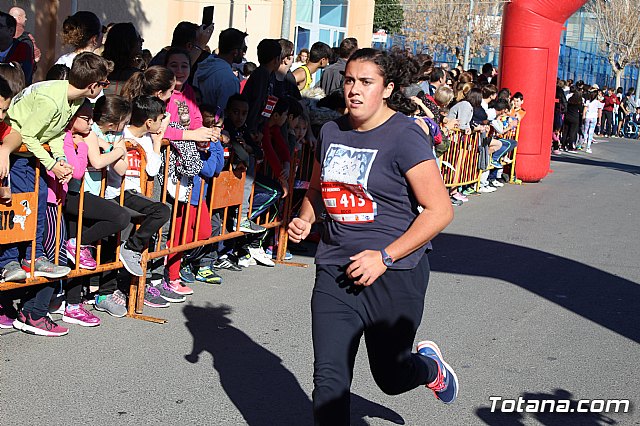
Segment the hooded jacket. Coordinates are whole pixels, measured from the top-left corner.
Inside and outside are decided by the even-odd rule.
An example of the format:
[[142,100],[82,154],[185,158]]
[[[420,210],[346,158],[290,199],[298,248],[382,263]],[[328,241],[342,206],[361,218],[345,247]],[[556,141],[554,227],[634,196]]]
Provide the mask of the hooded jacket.
[[228,62],[214,55],[210,55],[207,59],[200,63],[194,76],[193,83],[194,87],[199,88],[202,93],[203,99],[205,103],[225,108],[229,97],[240,92],[240,84],[238,78],[233,74],[231,66]]

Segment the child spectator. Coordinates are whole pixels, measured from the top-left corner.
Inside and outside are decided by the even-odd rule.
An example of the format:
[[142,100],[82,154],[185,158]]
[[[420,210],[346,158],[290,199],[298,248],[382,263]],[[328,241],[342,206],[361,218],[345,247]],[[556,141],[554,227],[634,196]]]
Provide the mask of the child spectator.
[[[54,262],[56,251],[59,251],[59,264],[67,265],[67,257],[74,263],[76,251],[75,239],[68,241],[64,217],[58,217],[58,206],[65,203],[68,190],[79,190],[79,182],[83,178],[88,162],[88,147],[82,136],[90,133],[92,120],[92,109],[90,101],[86,100],[70,121],[64,140],[64,149],[68,162],[73,168],[72,178],[68,185],[59,183],[52,172],[48,172],[46,179],[49,187],[46,216],[47,226],[44,233],[44,251],[49,261]],[[85,309],[81,302],[81,286],[78,280],[68,280],[67,303],[62,318],[64,322],[90,327],[100,325],[100,319]],[[80,249],[80,258],[79,267],[86,269],[96,269],[96,263],[87,245],[82,245]],[[56,246],[56,230],[58,219],[60,223],[59,237],[60,247]]]
[[[266,162],[277,181],[267,176],[264,172],[256,174],[254,185],[253,206],[249,219],[254,220],[283,198],[287,196],[289,191],[288,182],[290,170],[290,156],[288,146],[282,135],[281,127],[289,120],[289,100],[280,98],[276,104],[270,116],[263,129],[262,147]],[[261,245],[261,240],[256,240],[249,248],[250,255],[259,263],[266,266],[274,266],[271,256],[267,255]]]
[[[46,168],[41,175],[39,184],[37,226],[36,237],[34,242],[36,254],[34,276],[42,276],[50,278],[61,278],[70,272],[70,268],[53,264],[44,256],[43,239],[46,215],[47,188],[43,178],[47,170],[51,170],[60,183],[66,183],[70,180],[73,169],[67,163],[64,148],[64,130],[72,117],[84,102],[85,98],[97,98],[102,92],[102,88],[109,84],[105,80],[112,67],[112,63],[94,54],[86,52],[75,57],[69,76],[69,81],[51,81],[29,87],[19,94],[9,109],[10,123],[20,132],[29,152],[27,157],[17,155],[12,160],[12,189],[16,192],[29,192],[34,190],[36,158],[40,161],[41,167]],[[47,336],[58,336],[66,334],[68,330],[53,323],[47,315],[50,300],[54,290],[53,285],[46,285],[40,289],[35,297],[28,297],[14,325],[19,329],[29,333]],[[3,266],[18,259],[18,250],[16,246],[4,247],[0,262]],[[26,270],[31,269],[29,249],[21,266]],[[41,146],[48,141],[53,157]]]
[[[141,265],[141,254],[153,236],[168,220],[170,216],[170,208],[166,205],[148,198],[142,194],[140,178],[141,170],[140,156],[137,150],[128,150],[128,169],[125,174],[124,179],[112,169],[108,170],[105,198],[114,199],[120,196],[121,186],[124,185],[124,206],[145,216],[140,227],[121,244],[119,257],[127,271],[138,278],[144,274]],[[146,157],[146,173],[151,178],[157,175],[161,164],[160,149],[169,118],[165,116],[165,102],[154,96],[142,95],[133,99],[131,120],[129,125],[125,127],[123,137],[144,150]],[[160,296],[158,290],[147,287],[145,294],[145,305],[150,306],[168,306]]]
[[243,91],[249,103],[249,110],[246,122],[248,127],[251,131],[255,131],[259,129],[264,121],[263,117],[268,116],[267,107],[272,108],[277,100],[274,96],[275,77],[274,73],[278,68],[280,64],[281,48],[277,40],[269,39],[263,39],[258,45],[257,49],[260,66],[254,71],[248,80]]
[[[0,139],[2,142],[0,145],[0,180],[4,183],[3,186],[7,186],[5,180],[10,176],[11,159],[11,154],[22,146],[22,137],[17,131],[6,124],[4,120],[7,114],[11,100],[14,95],[13,91],[10,85],[4,77],[0,77]],[[7,257],[0,274],[3,281],[26,281],[27,275],[15,258],[13,259]],[[4,256],[6,247],[0,246],[0,254]]]
[[16,95],[25,88],[26,85],[24,73],[17,62],[11,62],[9,63],[0,63],[0,76],[4,78],[9,85],[12,93],[12,97]]
[[[75,135],[76,139],[82,140],[87,146],[88,166],[82,170],[84,182],[83,228],[81,238],[79,267],[93,270],[96,263],[91,255],[89,245],[118,233],[127,227],[130,221],[130,214],[126,209],[111,201],[105,199],[100,196],[102,184],[102,169],[109,166],[118,174],[123,175],[127,168],[127,153],[124,141],[111,133],[121,134],[122,129],[129,119],[131,112],[130,104],[120,96],[108,95],[98,100],[92,114],[81,118],[91,122],[90,131],[83,135]],[[79,181],[71,180],[64,209],[70,224],[70,238],[65,247],[69,259],[74,262],[78,245],[76,241],[81,187]],[[101,283],[95,302],[96,310],[105,311],[115,317],[125,316],[124,298],[121,294],[114,295],[115,287],[109,287],[108,283]],[[81,277],[70,280],[67,285],[67,307],[80,303],[83,284],[88,286],[88,277]],[[93,122],[93,118],[98,119],[97,123]]]
[[69,73],[70,69],[69,67],[63,64],[55,64],[48,70],[44,80],[68,80]]
[[[193,178],[193,184],[190,192],[186,190],[184,177],[177,184],[180,188],[179,192],[178,207],[175,224],[173,242],[168,244],[168,246],[180,245],[183,233],[183,228],[186,228],[186,242],[209,239],[212,235],[212,223],[206,200],[200,200],[201,187],[204,186],[203,193],[206,197],[208,186],[208,180],[220,173],[224,164],[224,152],[220,142],[220,135],[223,125],[223,115],[220,108],[213,118],[213,123],[205,122],[205,125],[210,125],[214,132],[212,142],[198,143],[198,150],[203,166],[199,174]],[[180,295],[185,294],[180,287],[186,287],[181,283],[180,262],[183,256],[182,252],[167,255],[166,276],[163,286],[167,286]],[[176,184],[169,180],[167,184],[167,191],[171,198],[176,195]],[[198,233],[195,237],[196,221],[199,215],[200,222]],[[189,223],[184,222],[188,207]]]
[[253,72],[257,69],[257,65],[255,63],[251,62],[246,62],[243,67],[243,78],[240,82],[240,93],[242,93],[246,84],[246,83]]
[[[0,145],[0,181],[4,181],[9,174],[10,155],[12,151],[19,148],[22,143],[19,133],[9,127],[4,121],[5,116],[13,95],[12,89],[4,77],[0,77],[0,140],[2,143]],[[7,265],[1,272],[0,278],[4,281],[24,281],[27,277],[26,273],[16,261],[13,265]],[[13,328],[13,319],[8,316],[4,307],[0,304],[0,329],[6,329]],[[6,306],[10,303],[0,299],[0,302]]]

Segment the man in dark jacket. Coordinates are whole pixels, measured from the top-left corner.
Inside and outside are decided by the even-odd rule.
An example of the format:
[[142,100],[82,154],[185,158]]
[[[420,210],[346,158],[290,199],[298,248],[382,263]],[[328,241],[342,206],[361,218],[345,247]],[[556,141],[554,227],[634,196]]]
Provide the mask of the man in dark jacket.
[[337,62],[326,67],[323,72],[320,80],[319,87],[328,95],[337,90],[341,90],[343,85],[344,78],[343,74],[345,70],[346,64],[349,58],[354,51],[358,49],[358,44],[356,38],[345,38],[341,43],[339,48],[340,56]]

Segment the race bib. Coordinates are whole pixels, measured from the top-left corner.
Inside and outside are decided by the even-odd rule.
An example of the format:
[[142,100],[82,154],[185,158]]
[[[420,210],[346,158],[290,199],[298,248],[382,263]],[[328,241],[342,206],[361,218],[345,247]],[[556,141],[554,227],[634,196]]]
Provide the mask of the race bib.
[[272,95],[268,96],[267,102],[261,114],[263,116],[267,118],[269,118],[272,114],[276,104],[277,104],[278,98]]
[[128,168],[125,175],[129,177],[139,177],[141,169],[141,157],[139,152],[134,149],[130,149],[127,154]]
[[342,223],[360,223],[373,222],[375,217],[377,208],[376,204],[361,184],[350,184],[338,182],[321,182],[322,197],[328,214],[334,221]]

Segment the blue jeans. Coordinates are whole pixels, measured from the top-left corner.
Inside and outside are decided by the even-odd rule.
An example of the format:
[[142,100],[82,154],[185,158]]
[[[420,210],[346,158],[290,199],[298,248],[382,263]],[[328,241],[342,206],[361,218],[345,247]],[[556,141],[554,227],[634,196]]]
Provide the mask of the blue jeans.
[[[33,192],[35,187],[35,177],[36,157],[21,157],[14,155],[10,155],[10,169],[11,189],[12,193],[20,193]],[[44,176],[47,172],[43,166],[40,170],[37,215],[37,223],[35,243],[36,258],[44,256],[43,243],[43,238],[46,221],[47,193],[48,191]],[[31,243],[19,243],[7,245],[0,247],[0,267],[4,267],[8,263],[12,261],[19,261],[19,248],[26,246],[26,252],[25,259],[31,260]]]
[[492,163],[494,167],[491,171],[489,175],[489,180],[493,180],[497,178],[498,169],[502,169],[502,165],[500,163],[500,159],[509,152],[513,150],[517,145],[517,141],[509,139],[498,139],[501,141],[502,145],[497,151],[492,154]]

